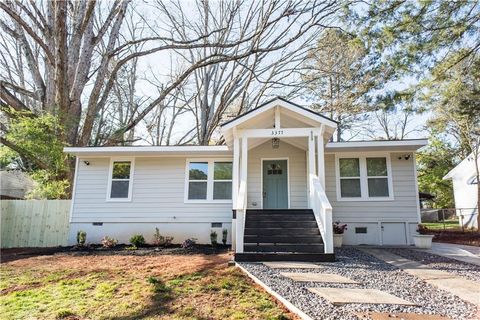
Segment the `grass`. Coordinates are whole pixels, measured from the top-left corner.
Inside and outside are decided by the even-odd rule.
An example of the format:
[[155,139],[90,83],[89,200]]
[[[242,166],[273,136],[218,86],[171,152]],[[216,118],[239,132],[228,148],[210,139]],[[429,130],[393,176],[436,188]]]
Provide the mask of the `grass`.
[[460,228],[458,220],[446,220],[443,222],[421,223],[424,225],[429,229],[436,230],[451,229],[449,230],[456,229],[460,229]]
[[227,267],[227,257],[207,258],[197,254],[197,256],[139,257],[132,256],[122,257],[98,257],[50,256],[24,259],[2,264],[0,271],[0,304],[2,308],[0,319],[74,319],[251,319],[288,319],[292,317],[265,292],[255,285],[239,270],[233,267]]

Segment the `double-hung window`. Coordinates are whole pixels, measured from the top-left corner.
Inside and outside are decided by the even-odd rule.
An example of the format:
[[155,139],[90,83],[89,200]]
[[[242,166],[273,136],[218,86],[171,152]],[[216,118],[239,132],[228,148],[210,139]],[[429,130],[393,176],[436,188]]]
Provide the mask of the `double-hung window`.
[[131,200],[132,188],[133,160],[112,160],[110,168],[109,185],[108,190],[107,199],[113,201],[126,201]]
[[342,198],[361,197],[361,186],[360,167],[360,163],[359,158],[339,158],[340,174],[340,184],[341,196]]
[[387,170],[387,162],[385,157],[373,157],[371,158],[366,158],[367,175],[368,187],[368,197],[389,197],[388,171]]
[[185,197],[185,202],[227,202],[231,201],[232,195],[232,162],[224,160],[207,160],[187,160],[187,177]]
[[337,196],[338,200],[348,200],[352,201],[359,200],[393,200],[392,180],[390,164],[390,160],[388,156],[364,156],[360,157],[337,155]]

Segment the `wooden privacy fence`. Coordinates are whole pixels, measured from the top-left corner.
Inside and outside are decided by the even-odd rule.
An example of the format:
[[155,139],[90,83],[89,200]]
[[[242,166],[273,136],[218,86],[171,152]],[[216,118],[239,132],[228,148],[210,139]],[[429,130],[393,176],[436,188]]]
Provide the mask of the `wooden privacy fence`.
[[28,247],[42,247],[67,246],[69,225],[70,200],[1,200],[1,248]]

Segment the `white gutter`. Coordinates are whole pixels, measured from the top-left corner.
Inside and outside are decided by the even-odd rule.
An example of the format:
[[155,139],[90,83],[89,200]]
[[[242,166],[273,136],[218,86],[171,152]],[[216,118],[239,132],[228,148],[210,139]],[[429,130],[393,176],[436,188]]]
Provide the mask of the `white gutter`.
[[356,149],[363,148],[368,148],[377,150],[388,149],[398,149],[402,148],[416,150],[428,144],[428,139],[413,139],[411,140],[385,140],[363,141],[337,142],[330,142],[326,144],[326,151],[336,151]]
[[163,155],[186,154],[204,154],[213,153],[211,154],[231,153],[227,146],[221,145],[223,146],[127,146],[93,147],[67,147],[62,151],[74,155],[107,155],[126,154],[145,155],[150,154]]

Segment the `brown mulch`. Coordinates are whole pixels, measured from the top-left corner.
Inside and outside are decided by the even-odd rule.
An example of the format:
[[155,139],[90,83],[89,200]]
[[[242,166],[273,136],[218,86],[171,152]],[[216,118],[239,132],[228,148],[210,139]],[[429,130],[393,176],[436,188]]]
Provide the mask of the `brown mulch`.
[[475,231],[466,231],[462,232],[462,230],[444,230],[446,231],[440,230],[442,231],[430,231],[429,234],[434,234],[435,236],[433,239],[434,242],[440,242],[456,244],[467,245],[475,246],[480,247],[480,233]]

